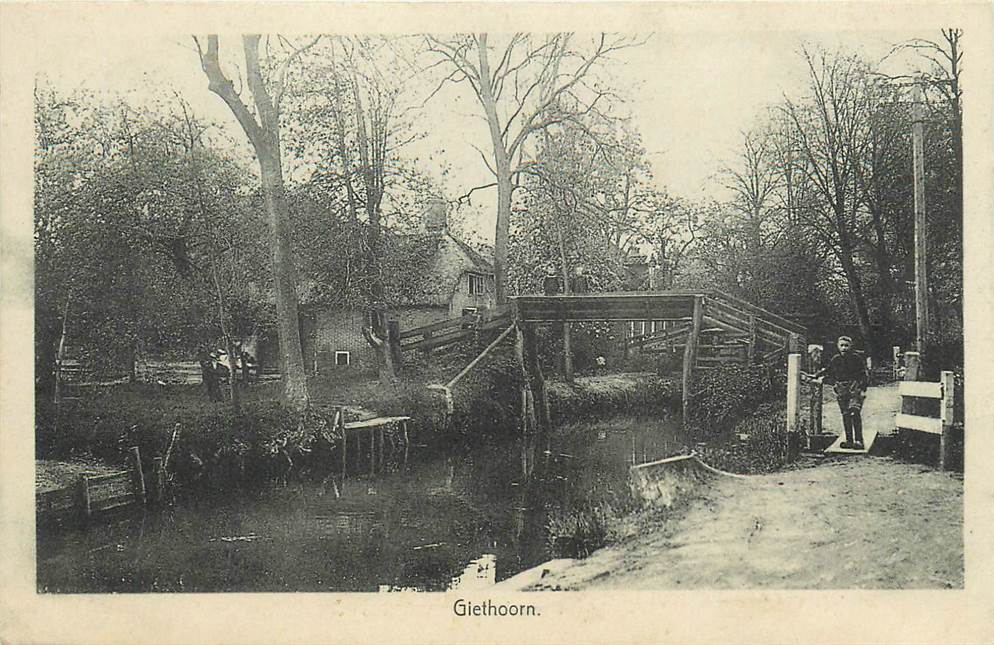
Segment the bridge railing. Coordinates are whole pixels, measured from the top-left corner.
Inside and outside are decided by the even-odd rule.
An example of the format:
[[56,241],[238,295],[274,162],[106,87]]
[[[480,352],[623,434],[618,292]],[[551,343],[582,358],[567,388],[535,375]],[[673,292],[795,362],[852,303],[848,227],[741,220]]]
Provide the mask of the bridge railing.
[[511,310],[509,306],[503,305],[417,327],[401,330],[397,336],[401,351],[410,351],[414,350],[429,351],[473,338],[479,332],[506,328],[511,320]]

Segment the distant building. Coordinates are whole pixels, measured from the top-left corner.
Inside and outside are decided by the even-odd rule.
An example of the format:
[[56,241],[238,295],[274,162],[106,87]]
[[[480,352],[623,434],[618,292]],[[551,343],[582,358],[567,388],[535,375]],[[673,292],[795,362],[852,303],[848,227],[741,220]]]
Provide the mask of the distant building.
[[[391,235],[382,265],[388,318],[397,320],[402,330],[436,322],[496,305],[493,261],[453,234],[448,227],[447,205],[440,201],[430,203],[422,216],[423,230],[411,235]],[[362,329],[370,327],[369,312],[366,308],[308,304],[301,305],[302,346],[308,367],[319,372],[337,368],[352,367],[373,368],[377,363],[377,352],[366,340]]]

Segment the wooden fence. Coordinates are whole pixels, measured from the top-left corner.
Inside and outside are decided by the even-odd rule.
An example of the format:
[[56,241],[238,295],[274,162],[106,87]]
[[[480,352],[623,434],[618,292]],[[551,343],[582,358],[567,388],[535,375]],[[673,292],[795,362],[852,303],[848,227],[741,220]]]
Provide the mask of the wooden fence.
[[481,332],[504,329],[511,323],[511,310],[507,304],[490,309],[484,309],[470,314],[400,331],[397,335],[400,350],[404,352],[416,350],[427,352],[471,339]]
[[60,521],[77,518],[87,519],[97,514],[136,504],[145,504],[147,500],[145,485],[138,448],[131,447],[131,469],[98,475],[84,475],[74,484],[54,490],[36,493],[36,512],[40,520],[53,520]]
[[[899,392],[902,398],[902,411],[896,414],[895,425],[899,428],[940,435],[939,461],[941,469],[946,470],[950,460],[950,431],[954,422],[955,388],[955,377],[952,371],[942,371],[940,382],[914,381],[900,381]],[[939,418],[906,412],[906,403],[915,399],[939,400]]]

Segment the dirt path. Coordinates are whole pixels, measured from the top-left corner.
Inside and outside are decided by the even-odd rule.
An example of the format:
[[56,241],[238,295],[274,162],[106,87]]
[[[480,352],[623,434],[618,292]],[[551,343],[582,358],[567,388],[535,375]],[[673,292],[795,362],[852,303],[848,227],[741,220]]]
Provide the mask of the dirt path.
[[[716,478],[704,501],[698,503],[670,530],[653,533],[613,546],[546,576],[536,588],[582,589],[587,588],[654,589],[704,588],[719,589],[775,588],[810,589],[963,588],[962,480],[959,476],[879,457],[856,456],[811,463],[809,467],[744,479]],[[896,388],[873,388],[867,401],[863,418],[885,434],[892,430]],[[825,405],[825,428],[830,431],[839,425],[837,406]]]

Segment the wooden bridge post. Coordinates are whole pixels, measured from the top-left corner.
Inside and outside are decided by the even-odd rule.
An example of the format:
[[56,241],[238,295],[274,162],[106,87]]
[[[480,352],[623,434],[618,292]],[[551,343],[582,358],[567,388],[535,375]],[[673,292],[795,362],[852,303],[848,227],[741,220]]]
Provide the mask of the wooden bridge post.
[[757,317],[753,314],[749,314],[749,327],[748,331],[749,335],[748,354],[748,361],[750,365],[755,363],[755,359],[757,340]]
[[942,395],[940,415],[942,423],[940,438],[940,450],[939,461],[941,470],[947,470],[950,464],[951,452],[950,432],[954,421],[955,383],[955,377],[952,371],[941,371]]
[[801,357],[799,353],[793,352],[787,355],[787,404],[786,425],[788,440],[787,454],[789,459],[789,437],[798,435],[800,428],[800,371]]
[[[809,410],[809,423],[811,434],[821,435],[823,428],[822,424],[823,394],[823,384],[820,382],[812,382],[808,384],[810,389]],[[820,345],[811,345],[809,352],[810,362],[809,360],[808,372],[813,374],[818,372],[822,366],[822,349]]]
[[697,358],[697,347],[703,316],[703,296],[695,296],[692,321],[684,353],[682,380],[682,409],[684,426],[688,426],[689,418],[689,410],[691,394],[691,389],[693,385],[694,369]]
[[899,346],[892,346],[892,360],[893,378],[895,381],[900,379],[900,368],[901,354]]

